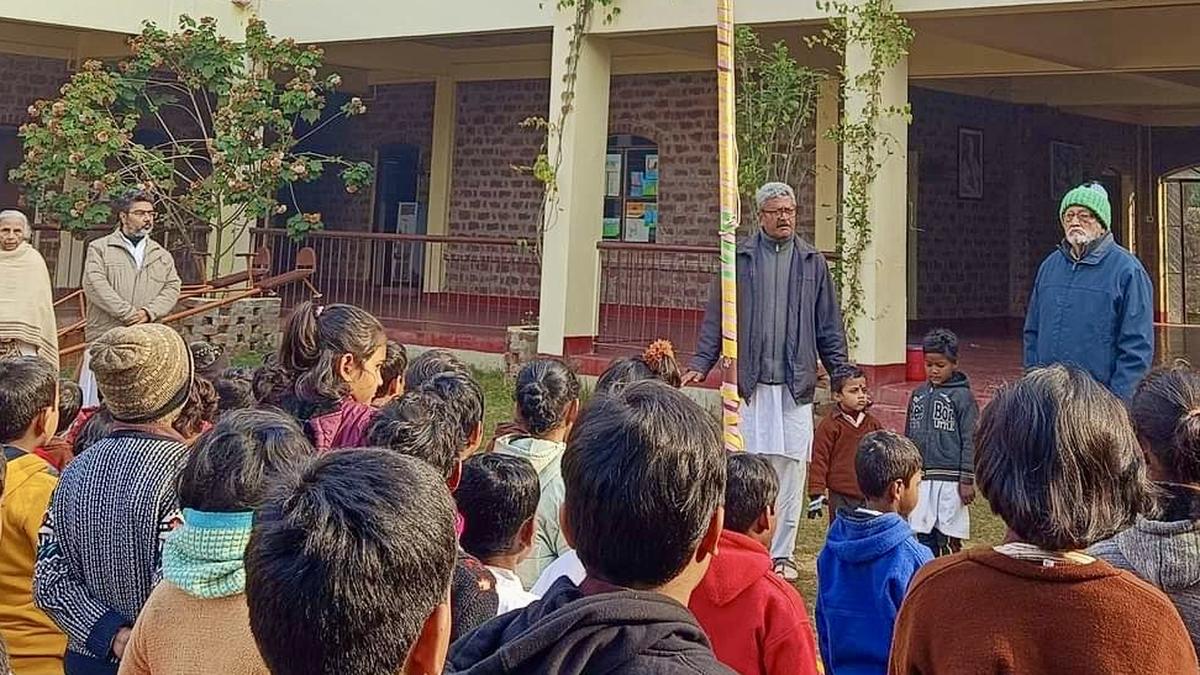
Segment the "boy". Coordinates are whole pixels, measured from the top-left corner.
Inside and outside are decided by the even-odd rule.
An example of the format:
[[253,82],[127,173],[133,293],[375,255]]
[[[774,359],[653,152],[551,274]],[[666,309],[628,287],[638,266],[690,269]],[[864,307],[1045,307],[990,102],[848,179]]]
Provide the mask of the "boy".
[[455,372],[470,376],[470,369],[456,356],[450,351],[443,349],[430,349],[423,352],[412,360],[405,370],[404,378],[406,390],[412,390],[420,387],[436,375],[447,372]]
[[67,635],[66,674],[116,673],[134,622],[159,576],[162,540],[180,521],[174,483],[187,458],[187,449],[172,425],[189,396],[193,374],[191,353],[180,335],[167,326],[152,323],[111,329],[90,345],[90,364],[108,411],[115,420],[111,433],[76,458],[63,473],[49,505],[40,538],[33,588],[34,600]]
[[563,529],[588,574],[578,587],[566,577],[558,580],[541,601],[494,619],[454,645],[448,664],[451,673],[548,673],[575,675],[586,673],[682,675],[732,673],[715,659],[707,637],[685,605],[715,556],[722,527],[726,466],[718,425],[713,417],[681,392],[659,381],[635,382],[617,393],[592,399],[572,431],[563,460],[565,499],[561,514]]
[[813,634],[803,600],[794,588],[773,573],[769,549],[775,528],[774,504],[779,490],[779,481],[769,462],[761,456],[747,453],[730,453],[727,458],[727,480],[725,494],[725,528],[721,535],[719,553],[691,598],[689,606],[711,640],[718,660],[744,675],[767,675],[786,672],[801,675],[817,675],[816,650]]
[[404,393],[405,387],[405,371],[408,365],[408,358],[405,346],[389,339],[386,344],[385,356],[380,368],[382,383],[376,393],[373,406],[380,407]]
[[517,566],[531,553],[536,525],[535,517],[540,496],[538,475],[530,461],[521,457],[489,453],[472,457],[463,464],[462,479],[454,495],[464,521],[461,543],[464,550],[481,561],[495,577],[499,604],[497,613],[502,614],[524,607],[538,598],[526,591],[516,572]]
[[855,469],[866,506],[843,512],[833,523],[817,560],[818,590],[816,617],[822,658],[828,672],[842,674],[881,674],[887,672],[893,626],[909,583],[919,568],[934,558],[928,549],[917,542],[904,518],[916,507],[921,481],[922,454],[911,441],[891,431],[877,431],[863,437],[856,455]]
[[460,447],[460,454],[464,459],[478,450],[482,442],[484,411],[484,399],[482,390],[472,375],[468,373],[455,371],[447,371],[435,375],[425,381],[418,387],[421,391],[430,393],[445,401],[451,413],[458,421],[458,432],[457,436]]
[[82,390],[77,383],[67,379],[58,379],[58,404],[59,416],[57,426],[52,436],[42,446],[35,449],[34,453],[50,464],[56,472],[61,472],[74,457],[73,442],[70,433],[82,409]]
[[828,521],[832,523],[838,510],[860,508],[865,502],[855,475],[855,457],[859,442],[864,435],[883,428],[867,410],[871,403],[868,392],[865,372],[856,366],[847,366],[835,372],[831,378],[831,391],[836,406],[821,422],[816,430],[809,476],[809,519],[818,517],[827,500],[829,508]]
[[0,361],[0,440],[7,465],[7,477],[0,506],[3,523],[3,544],[0,548],[0,632],[8,646],[12,664],[21,675],[49,675],[62,672],[66,637],[48,617],[33,605],[32,587],[39,531],[57,481],[57,472],[34,452],[48,441],[58,429],[59,407],[58,377],[51,364],[40,357],[22,356]]
[[440,674],[448,645],[449,610],[447,596],[455,555],[453,503],[441,478],[422,461],[378,448],[325,454],[277,485],[258,512],[245,556],[247,601],[251,629],[263,659],[273,675],[331,675]]
[[909,520],[920,541],[938,556],[960,551],[962,539],[969,539],[969,512],[967,507],[974,499],[974,435],[979,415],[978,407],[965,374],[957,370],[959,344],[956,334],[944,329],[936,329],[924,336],[923,347],[927,382],[914,391],[908,407],[906,434],[922,452],[924,477],[919,501]]

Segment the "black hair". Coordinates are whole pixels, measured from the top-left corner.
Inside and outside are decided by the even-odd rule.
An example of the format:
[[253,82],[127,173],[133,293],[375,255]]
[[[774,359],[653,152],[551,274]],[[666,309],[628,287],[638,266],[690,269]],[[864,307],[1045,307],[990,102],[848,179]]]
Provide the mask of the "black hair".
[[566,422],[566,415],[571,404],[579,399],[581,387],[577,375],[560,359],[540,358],[527,363],[519,372],[516,380],[514,398],[524,428],[532,435],[539,436],[558,428]]
[[622,357],[611,362],[597,380],[595,394],[612,394],[635,382],[657,379],[655,372],[640,358],[634,357]]
[[192,341],[188,346],[192,354],[194,367],[196,374],[211,380],[215,379],[221,372],[228,368],[228,359],[220,347],[205,341]]
[[44,359],[36,356],[18,356],[0,359],[0,443],[8,443],[21,438],[41,412],[50,407],[57,407],[58,395],[57,388],[58,376],[51,364]]
[[584,409],[569,438],[562,462],[565,491],[564,509],[580,560],[588,573],[620,586],[637,589],[655,588],[678,576],[689,563],[725,494],[726,461],[717,420],[680,391],[658,380],[632,383],[618,392],[593,398]]
[[154,204],[155,201],[148,191],[138,189],[134,189],[112,199],[111,206],[114,214],[121,213],[128,213],[134,203],[143,202]]
[[678,388],[682,387],[682,371],[679,366],[672,343],[668,340],[660,339],[651,343],[644,352],[641,359],[648,367],[655,377],[673,387]]
[[881,498],[885,496],[888,486],[896,480],[902,480],[907,486],[915,475],[922,469],[923,463],[921,452],[911,440],[904,436],[889,430],[880,430],[866,434],[860,439],[855,457],[855,471],[858,485],[864,496],[870,498]]
[[457,419],[444,400],[432,393],[424,391],[410,391],[380,408],[373,417],[367,431],[368,442],[373,446],[387,448],[404,455],[416,457],[432,465],[446,480],[451,476],[464,446],[460,439],[460,427]]
[[256,401],[260,404],[276,406],[280,406],[291,391],[291,378],[283,367],[279,366],[275,357],[270,357],[263,365],[254,370],[251,379],[251,391]]
[[430,349],[420,354],[409,363],[405,371],[405,381],[406,389],[416,389],[435,376],[445,372],[455,372],[470,375],[470,368],[450,351],[442,349]]
[[465,551],[485,562],[494,556],[513,552],[515,539],[523,525],[535,516],[540,496],[539,477],[531,462],[526,458],[494,453],[484,453],[472,457],[463,464],[462,477],[455,496],[459,511],[464,519],[464,528],[459,541]]
[[403,377],[408,366],[408,359],[407,350],[404,345],[389,339],[386,344],[385,357],[380,367],[380,371],[382,383],[376,393],[376,398],[380,398],[386,395],[393,382],[399,378]]
[[775,503],[779,490],[779,480],[775,471],[764,457],[746,452],[727,453],[727,479],[725,491],[725,528],[734,532],[747,534],[764,511]]
[[836,369],[831,375],[831,392],[838,393],[842,393],[847,382],[852,379],[866,378],[866,374],[863,369],[855,365],[847,365]]
[[82,389],[76,382],[61,377],[58,382],[59,390],[58,404],[59,410],[59,420],[55,435],[61,435],[65,433],[72,427],[82,408]]
[[176,480],[180,507],[209,512],[229,512],[252,511],[262,503],[269,481],[282,472],[296,469],[307,458],[314,454],[314,449],[295,420],[279,412],[264,410],[237,410],[226,415],[198,440],[188,455],[188,461]]
[[81,427],[75,438],[73,451],[76,458],[94,444],[107,437],[114,423],[114,419],[109,410],[102,404],[88,419]]
[[981,491],[991,507],[1022,540],[1049,550],[1079,550],[1131,526],[1139,513],[1153,513],[1152,487],[1125,406],[1088,374],[1075,368],[1053,366],[1034,370],[1001,390],[983,411],[976,436],[975,475]]
[[1132,422],[1138,436],[1143,439],[1172,482],[1191,484],[1200,483],[1200,375],[1185,366],[1154,371],[1144,379],[1135,392],[1131,405]]
[[233,411],[255,407],[255,399],[253,391],[251,377],[231,376],[227,373],[215,380],[213,385],[219,399],[219,412],[223,415]]
[[337,371],[338,360],[345,354],[350,354],[361,363],[365,363],[386,339],[382,324],[368,312],[352,305],[336,304],[321,307],[310,302],[305,302],[298,305],[287,320],[276,361],[291,378],[294,393],[299,400],[310,403],[325,401],[339,401],[348,394],[348,387]]
[[959,340],[956,334],[949,330],[942,328],[937,328],[928,332],[922,340],[922,349],[924,354],[939,354],[945,356],[950,362],[957,362],[959,354]]
[[446,372],[438,374],[420,385],[419,390],[442,399],[457,422],[459,431],[457,438],[460,451],[466,448],[471,438],[480,427],[484,418],[484,399],[481,387],[471,375],[457,372]]
[[191,387],[188,397],[176,419],[172,422],[172,426],[181,436],[188,438],[199,434],[203,429],[206,423],[211,424],[215,422],[219,413],[219,406],[220,400],[216,390],[210,381],[199,375],[194,375],[191,383]]
[[245,557],[247,602],[251,630],[266,665],[273,675],[375,675],[400,672],[426,621],[447,596],[456,555],[454,506],[444,483],[424,462],[378,449],[356,449],[325,454],[307,463],[301,470],[282,475],[258,512]]

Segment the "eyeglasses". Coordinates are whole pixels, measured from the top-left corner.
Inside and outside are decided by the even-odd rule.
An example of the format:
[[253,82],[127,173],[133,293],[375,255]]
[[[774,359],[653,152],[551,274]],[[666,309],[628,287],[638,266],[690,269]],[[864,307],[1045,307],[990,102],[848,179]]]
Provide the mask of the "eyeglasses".
[[1065,213],[1062,218],[1064,223],[1078,222],[1082,224],[1092,224],[1096,222],[1096,217],[1089,211],[1075,211]]
[[156,214],[156,212],[152,210],[136,210],[128,212],[132,215],[144,218],[149,217],[154,217]]
[[790,217],[796,215],[796,209],[792,207],[785,207],[771,210],[762,210],[761,213],[765,215],[773,217],[786,216]]

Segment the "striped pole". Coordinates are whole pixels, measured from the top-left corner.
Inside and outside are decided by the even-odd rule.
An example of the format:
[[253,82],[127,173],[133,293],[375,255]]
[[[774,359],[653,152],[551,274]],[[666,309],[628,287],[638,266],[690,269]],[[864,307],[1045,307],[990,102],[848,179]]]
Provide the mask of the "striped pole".
[[736,233],[740,217],[740,207],[738,194],[734,70],[734,30],[731,0],[717,0],[717,56],[718,78],[720,206],[720,262],[722,313],[722,354],[725,366],[721,388],[723,416],[724,442],[726,450],[733,452],[744,450],[743,441],[739,428],[740,419],[737,380],[737,352]]

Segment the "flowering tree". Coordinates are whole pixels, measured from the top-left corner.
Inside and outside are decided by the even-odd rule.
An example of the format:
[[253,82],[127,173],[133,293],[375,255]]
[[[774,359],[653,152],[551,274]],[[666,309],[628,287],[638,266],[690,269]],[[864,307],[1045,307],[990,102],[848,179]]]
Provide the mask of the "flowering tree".
[[260,219],[292,212],[285,222],[294,237],[324,227],[319,213],[301,213],[293,197],[279,203],[277,195],[290,195],[294,183],[314,181],[328,169],[339,170],[346,190],[352,194],[371,182],[371,164],[297,149],[298,144],[333,121],[366,112],[361,99],[353,98],[336,110],[326,110],[326,97],[342,82],[337,74],[320,75],[323,51],[272,37],[261,20],[251,19],[241,43],[219,35],[215,19],[181,17],[177,32],[168,32],[147,21],[141,34],[130,39],[131,56],[114,67],[90,60],[64,85],[57,100],[36,102],[28,109],[33,120],[19,129],[26,153],[22,164],[11,172],[12,180],[26,188],[28,202],[44,220],[76,232],[113,222],[108,200],[137,187],[155,196],[162,226],[185,231],[198,225],[212,227],[219,259],[221,241],[236,241],[239,230]]

